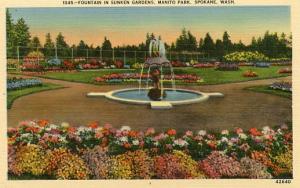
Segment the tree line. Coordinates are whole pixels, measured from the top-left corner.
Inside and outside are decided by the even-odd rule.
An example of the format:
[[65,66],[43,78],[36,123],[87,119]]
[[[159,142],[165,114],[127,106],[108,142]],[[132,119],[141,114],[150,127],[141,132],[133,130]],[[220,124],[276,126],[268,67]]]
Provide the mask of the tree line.
[[[8,10],[6,10],[6,17],[7,47],[11,49],[6,52],[8,57],[17,56],[17,46],[26,47],[26,48],[20,50],[18,55],[23,56],[30,51],[40,48],[45,56],[54,56],[55,54],[54,47],[58,49],[57,56],[70,57],[72,52],[74,56],[84,56],[89,55],[90,57],[99,56],[100,48],[102,53],[102,57],[112,57],[112,48],[115,52],[114,56],[122,56],[123,50],[130,51],[147,51],[151,39],[155,37],[154,33],[148,34],[147,32],[145,41],[137,45],[129,45],[112,47],[110,40],[106,37],[101,45],[94,46],[86,44],[82,39],[77,45],[70,45],[65,41],[65,37],[60,32],[53,41],[51,34],[47,33],[45,36],[45,43],[42,45],[39,38],[36,36],[31,36],[28,26],[23,18],[18,19],[14,24],[14,22]],[[229,33],[225,31],[221,39],[214,40],[209,33],[206,33],[205,37],[198,40],[190,31],[183,28],[176,41],[169,44],[165,43],[166,49],[173,52],[199,52],[203,53],[208,57],[222,59],[224,55],[237,51],[257,51],[271,58],[291,58],[292,54],[292,35],[273,33],[266,31],[263,37],[253,38],[249,45],[244,44],[241,40],[237,43],[231,41]],[[144,53],[135,54],[131,53],[129,56],[145,57]],[[158,38],[162,39],[159,35]]]

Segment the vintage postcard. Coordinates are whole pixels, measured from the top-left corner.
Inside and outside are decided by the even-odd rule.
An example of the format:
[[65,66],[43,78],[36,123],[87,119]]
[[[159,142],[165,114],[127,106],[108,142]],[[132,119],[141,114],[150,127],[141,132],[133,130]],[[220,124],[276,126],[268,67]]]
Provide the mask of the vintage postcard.
[[107,187],[116,186],[163,187],[167,185],[181,187],[217,186],[228,187],[236,186],[251,187],[256,186],[297,187],[297,145],[297,115],[297,64],[299,60],[299,19],[295,1],[192,0],[51,0],[45,1],[1,1],[1,45],[1,77],[2,125],[1,170],[4,187],[68,186]]

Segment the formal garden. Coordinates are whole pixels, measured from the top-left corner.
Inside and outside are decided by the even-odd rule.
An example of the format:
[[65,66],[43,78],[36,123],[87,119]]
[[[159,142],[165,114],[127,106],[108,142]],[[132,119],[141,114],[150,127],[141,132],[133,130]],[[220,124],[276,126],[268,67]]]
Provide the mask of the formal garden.
[[167,44],[153,34],[146,34],[146,40],[136,45],[113,46],[109,39],[105,36],[102,44],[95,47],[81,40],[78,45],[69,45],[61,32],[53,42],[50,33],[47,33],[43,46],[37,36],[31,36],[25,20],[21,18],[15,22],[7,10],[7,109],[8,125],[7,129],[8,151],[8,179],[13,180],[44,179],[205,179],[264,179],[293,178],[292,152],[293,144],[292,113],[292,54],[291,41],[293,37],[267,31],[262,37],[253,38],[250,44],[245,44],[241,41],[232,43],[226,30],[221,39],[214,40],[209,33],[199,40],[188,30],[184,29],[174,43]]

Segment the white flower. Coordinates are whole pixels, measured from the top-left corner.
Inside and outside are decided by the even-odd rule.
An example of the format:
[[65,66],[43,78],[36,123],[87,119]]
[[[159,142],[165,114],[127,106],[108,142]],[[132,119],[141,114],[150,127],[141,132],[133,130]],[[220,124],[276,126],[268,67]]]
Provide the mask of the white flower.
[[134,145],[139,145],[139,140],[133,140],[132,143]]
[[197,133],[199,134],[197,135],[204,136],[208,133],[204,130],[201,130]]
[[130,131],[132,129],[128,126],[122,126],[120,130],[123,131]]
[[80,126],[82,127],[78,127],[77,132],[74,134],[78,135],[82,134],[80,133],[88,132],[92,131],[92,128],[86,127]]
[[237,136],[239,136],[239,138],[246,140],[247,139],[247,135],[243,133],[241,133]]
[[66,143],[67,141],[65,136],[58,135],[60,136],[57,137],[59,137],[59,141],[63,143]]
[[233,146],[233,142],[231,141],[229,141],[228,144],[229,146]]
[[185,140],[181,139],[176,139],[178,140],[174,140],[173,145],[177,145],[181,147],[187,146],[188,144]]
[[227,130],[222,130],[221,133],[223,135],[228,135],[229,133],[229,131]]
[[103,129],[103,127],[98,127],[94,130],[97,132],[101,132]]
[[62,122],[61,125],[61,127],[66,128],[68,128],[70,126],[69,123],[65,122]]
[[158,146],[159,144],[158,140],[157,142],[156,140],[154,143],[155,146]]
[[123,136],[118,139],[122,142],[128,142],[128,137],[127,136]]
[[266,132],[271,130],[269,126],[264,126],[263,129],[263,131],[267,131]]
[[221,142],[228,142],[228,138],[224,137],[222,137],[221,140]]
[[58,126],[54,124],[50,124],[49,127],[51,129],[58,129]]

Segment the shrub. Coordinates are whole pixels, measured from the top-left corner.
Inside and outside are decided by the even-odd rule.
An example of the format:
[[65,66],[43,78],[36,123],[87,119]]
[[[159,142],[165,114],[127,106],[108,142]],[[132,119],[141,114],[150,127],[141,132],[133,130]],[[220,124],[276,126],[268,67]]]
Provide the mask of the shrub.
[[62,65],[64,69],[66,69],[71,70],[75,68],[75,66],[72,62],[68,60],[64,60],[63,63],[63,65]]
[[270,59],[263,54],[256,51],[254,52],[247,51],[243,51],[241,52],[235,52],[225,55],[224,58],[226,61],[233,62],[243,62],[260,61],[266,61]]
[[55,149],[51,151],[47,154],[47,159],[49,164],[47,167],[47,172],[51,175],[58,179],[88,179],[90,174],[90,172],[83,160],[78,156],[74,154],[72,154],[69,150],[62,148],[58,148],[60,149]]
[[173,67],[185,67],[188,66],[184,63],[180,61],[172,61],[171,63]]
[[278,72],[280,74],[287,74],[292,73],[292,69],[290,68],[281,68],[283,69],[279,69]]
[[51,66],[60,66],[61,64],[61,60],[56,58],[52,59],[49,59],[47,62],[48,65]]
[[22,173],[29,173],[35,175],[41,175],[45,174],[48,163],[47,162],[46,156],[46,152],[40,145],[30,145],[21,146],[17,149],[16,154],[16,159],[15,157],[16,163],[16,168],[20,170],[19,172]]
[[38,63],[39,61],[43,61],[45,60],[44,55],[42,52],[38,51],[33,51],[29,53],[28,52],[27,56],[24,57],[23,60],[24,63]]
[[288,91],[292,92],[292,84],[291,82],[287,82],[283,81],[281,82],[275,82],[269,86],[270,88],[275,89],[286,91]]
[[256,77],[259,75],[257,73],[251,70],[248,70],[244,72],[243,75],[245,77]]
[[253,179],[271,179],[272,177],[272,175],[267,171],[267,167],[264,165],[254,160],[249,158],[250,157],[243,157],[240,162],[243,175],[244,176]]
[[200,168],[210,177],[215,178],[225,177],[229,178],[242,176],[241,166],[239,162],[221,152],[217,151],[213,151],[208,157],[201,161],[199,161]]
[[155,174],[158,178],[167,179],[176,179],[203,178],[205,177],[203,173],[199,170],[197,166],[197,162],[192,159],[191,157],[180,151],[178,151],[174,150],[171,154],[168,153],[154,157],[154,168]]
[[124,62],[119,60],[117,60],[117,62],[116,60],[114,64],[115,66],[115,67],[119,69],[124,67]]
[[258,62],[254,64],[256,65],[254,66],[262,68],[266,68],[270,67],[270,63],[264,62]]
[[30,79],[17,78],[15,77],[13,78],[11,78],[7,80],[7,88],[8,92],[10,90],[14,90],[26,88],[31,87],[37,86],[41,86],[42,85],[42,81],[34,78]]
[[90,170],[96,179],[108,179],[109,177],[109,171],[111,164],[110,158],[102,147],[99,146],[95,147],[96,148],[86,150],[83,154],[83,158],[87,165],[89,166]]
[[109,172],[109,178],[114,179],[132,179],[134,174],[133,175],[132,168],[132,161],[129,156],[125,154],[121,154],[121,155],[112,156],[111,159],[111,164]]

